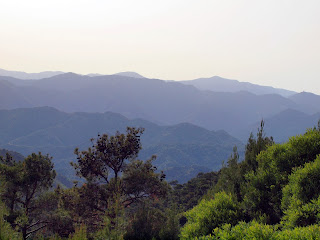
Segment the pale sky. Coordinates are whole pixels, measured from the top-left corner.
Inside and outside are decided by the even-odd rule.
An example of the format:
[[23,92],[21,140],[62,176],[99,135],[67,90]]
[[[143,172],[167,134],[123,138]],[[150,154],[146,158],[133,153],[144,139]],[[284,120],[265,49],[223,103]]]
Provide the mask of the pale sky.
[[124,71],[135,71],[147,77],[169,80],[186,80],[217,75],[226,78],[300,91],[308,91],[320,94],[320,0],[158,0],[112,0],[0,0],[0,69],[30,72],[51,71],[59,70],[84,74],[92,73],[111,74]]

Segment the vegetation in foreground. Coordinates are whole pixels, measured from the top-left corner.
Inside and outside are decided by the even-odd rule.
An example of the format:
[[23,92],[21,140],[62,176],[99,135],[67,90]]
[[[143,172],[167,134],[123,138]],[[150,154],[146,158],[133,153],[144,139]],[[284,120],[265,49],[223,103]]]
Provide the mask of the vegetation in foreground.
[[103,135],[92,141],[92,147],[85,151],[74,150],[78,160],[73,165],[77,173],[86,182],[79,187],[76,183],[73,188],[52,187],[56,175],[49,155],[33,154],[22,160],[16,160],[8,154],[1,158],[0,168],[1,180],[0,239],[220,239],[320,239],[320,127],[306,130],[306,134],[290,138],[288,142],[276,145],[271,137],[266,137],[263,130],[264,126],[263,120],[255,138],[252,133],[248,139],[244,161],[240,162],[236,146],[227,162],[219,172],[202,174],[182,185],[176,182],[166,183],[164,173],[157,171],[153,164],[155,156],[146,161],[137,159],[141,146],[140,139],[143,129],[129,128],[125,134],[117,133],[113,136]]

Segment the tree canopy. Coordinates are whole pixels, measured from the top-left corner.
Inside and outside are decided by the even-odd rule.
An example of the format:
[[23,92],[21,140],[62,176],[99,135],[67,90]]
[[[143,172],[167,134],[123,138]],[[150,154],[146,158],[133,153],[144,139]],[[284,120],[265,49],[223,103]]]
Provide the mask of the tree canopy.
[[53,169],[53,165],[51,159],[48,155],[37,154],[33,153],[22,161],[16,162],[9,154],[4,158],[0,157],[0,172],[2,188],[1,197],[5,203],[9,206],[9,214],[8,221],[20,228],[24,239],[28,238],[33,233],[41,229],[46,226],[48,222],[42,220],[40,212],[43,206],[39,200],[43,194],[52,186],[56,174]]

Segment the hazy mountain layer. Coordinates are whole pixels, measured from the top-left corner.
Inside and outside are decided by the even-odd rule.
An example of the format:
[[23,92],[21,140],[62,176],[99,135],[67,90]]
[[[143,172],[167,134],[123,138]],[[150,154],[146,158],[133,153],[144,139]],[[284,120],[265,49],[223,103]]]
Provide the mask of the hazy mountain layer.
[[[288,109],[292,109],[310,114],[320,112],[319,96],[314,99],[305,94],[297,94],[287,98],[276,94],[256,95],[245,91],[232,93],[205,91],[177,82],[168,82],[156,79],[136,78],[114,75],[92,77],[67,73],[40,80],[21,80],[4,77],[0,77],[0,96],[2,109],[11,109],[19,107],[27,107],[50,106],[66,112],[104,112],[109,111],[116,112],[131,118],[140,118],[160,124],[169,125],[187,122],[212,130],[224,129],[232,135],[238,137],[242,136],[243,129],[259,121],[273,116]],[[296,96],[300,96],[297,101]]]
[[[318,121],[320,120],[320,113],[312,114],[308,114],[294,110],[289,109],[269,118],[264,119],[265,123],[265,131],[268,136],[273,136],[275,141],[279,143],[287,141],[289,137],[305,133],[307,128],[312,128],[318,125]],[[246,139],[249,131],[254,131],[255,133],[257,129],[260,125],[260,121],[256,123],[251,125],[243,129],[242,136],[240,133],[239,136],[242,139]]]
[[0,110],[0,147],[19,152],[25,155],[36,152],[48,153],[54,157],[54,162],[58,171],[63,174],[72,176],[74,172],[69,165],[70,161],[75,160],[74,150],[77,146],[81,150],[85,150],[90,144],[89,139],[96,137],[98,133],[103,133],[114,134],[116,130],[124,132],[127,126],[144,127],[145,131],[142,137],[143,150],[139,156],[142,160],[150,157],[155,153],[158,157],[154,164],[160,169],[166,172],[169,180],[177,179],[182,183],[193,177],[200,171],[207,171],[216,170],[221,167],[222,161],[227,160],[231,153],[234,145],[238,146],[241,154],[243,151],[244,145],[238,140],[223,131],[209,131],[203,128],[191,124],[185,123],[172,126],[159,126],[148,121],[136,119],[130,120],[122,115],[109,112],[105,113],[65,113],[49,107],[8,110]]
[[319,112],[319,110],[320,96],[312,93],[304,92],[300,92],[302,93],[295,94],[289,97],[289,99],[299,105],[303,110],[303,112],[305,112],[309,114],[314,114],[315,112]]
[[[296,92],[283,89],[275,88],[268,86],[263,86],[246,82],[241,82],[237,80],[232,80],[216,76],[209,78],[201,78],[193,80],[181,81],[180,82],[188,85],[192,85],[196,87],[201,90],[208,90],[216,92],[230,92],[247,91],[257,95],[270,94],[278,94],[287,97],[292,95],[296,93]],[[20,79],[34,79],[32,80],[47,78],[66,73],[59,71],[48,71],[37,73],[30,73],[14,71],[10,71],[2,69],[0,69],[0,76],[5,76],[12,77]],[[146,78],[138,73],[127,71],[114,74],[117,75],[135,78]],[[92,77],[93,77],[106,75],[105,74],[91,73],[86,75]]]
[[192,85],[196,87],[201,90],[208,90],[218,92],[230,92],[247,91],[257,95],[272,94],[278,94],[287,97],[292,95],[296,93],[296,92],[283,89],[275,88],[268,86],[263,86],[246,82],[240,82],[236,80],[232,80],[223,78],[216,76],[209,78],[201,78],[193,80],[185,81],[181,81],[185,84]]
[[48,71],[37,73],[28,73],[20,71],[10,71],[2,69],[0,69],[0,76],[7,76],[16,78],[21,79],[41,79],[50,77],[64,73],[65,72],[57,71]]

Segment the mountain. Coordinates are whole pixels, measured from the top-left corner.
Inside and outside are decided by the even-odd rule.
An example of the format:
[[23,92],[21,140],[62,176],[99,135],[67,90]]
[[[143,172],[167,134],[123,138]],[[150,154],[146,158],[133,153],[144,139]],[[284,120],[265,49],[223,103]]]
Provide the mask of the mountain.
[[78,146],[80,150],[84,150],[91,145],[90,139],[96,137],[98,133],[104,133],[113,134],[118,130],[123,133],[127,126],[142,127],[146,129],[141,139],[143,148],[138,158],[146,159],[156,154],[158,157],[154,164],[161,170],[164,170],[167,175],[167,180],[172,180],[176,179],[180,182],[184,182],[197,175],[198,171],[208,171],[217,170],[221,167],[222,161],[227,160],[231,153],[234,145],[238,146],[240,154],[243,155],[244,144],[224,131],[210,131],[200,127],[187,123],[183,123],[171,126],[160,126],[145,120],[139,119],[135,119],[131,120],[119,114],[110,112],[102,113],[65,113],[49,107],[42,107],[38,108],[32,108],[9,110],[0,110],[0,148],[21,152],[25,156],[31,153],[40,151],[45,154],[48,153],[55,158],[52,159],[59,174],[67,176],[71,179],[74,174],[74,170],[70,167],[69,162],[76,160],[73,150]]
[[[70,73],[66,73],[39,80],[19,80],[28,81],[22,86],[17,79],[0,78],[4,82],[11,83],[10,90],[18,101],[12,103],[11,94],[6,101],[5,96],[2,101],[7,103],[3,108],[8,109],[20,107],[31,107],[50,106],[66,112],[117,112],[129,118],[140,118],[163,125],[170,125],[187,122],[215,131],[223,129],[232,135],[237,137],[240,129],[288,109],[303,111],[304,107],[289,99],[276,94],[255,95],[246,91],[234,92],[216,92],[199,90],[195,87],[178,82],[168,82],[156,79],[137,78],[115,75],[111,75],[92,77]],[[317,104],[313,114],[320,110],[320,104]]]
[[64,72],[58,71],[48,71],[37,73],[29,73],[18,71],[10,71],[2,69],[0,69],[0,76],[7,76],[16,78],[21,79],[41,79],[50,77],[61,74]]
[[[20,71],[11,71],[3,69],[0,69],[0,76],[9,77],[26,80],[37,80],[45,78],[49,78],[58,75],[63,74],[66,72],[58,71],[47,71],[36,73],[28,73]],[[135,78],[145,78],[145,77],[135,72],[125,71],[127,72],[120,72],[112,75],[117,75],[130,77]],[[103,76],[103,74],[95,73],[91,73],[86,75],[87,76],[94,77],[99,76]]]
[[299,105],[303,111],[307,113],[312,114],[316,112],[320,112],[319,109],[320,96],[312,93],[306,92],[302,92],[293,95],[289,97],[289,99]]
[[[271,117],[264,119],[265,123],[264,129],[267,136],[272,136],[277,143],[281,143],[287,141],[289,137],[305,133],[307,128],[312,128],[318,125],[318,121],[320,120],[320,113],[312,114],[307,114],[296,110],[290,109],[281,112]],[[255,122],[257,123],[253,124],[242,130],[242,134],[239,134],[239,138],[243,140],[248,139],[248,132],[257,132],[258,127],[260,127],[260,122]]]
[[145,78],[145,77],[135,72],[132,72],[128,71],[126,72],[122,72],[114,74],[114,75],[118,75],[123,76],[135,78]]
[[240,82],[236,80],[225,79],[218,76],[216,76],[209,78],[201,78],[193,80],[180,81],[185,84],[194,86],[201,90],[208,90],[216,92],[230,92],[247,91],[254,94],[258,95],[271,94],[278,94],[282,96],[287,97],[296,93],[296,92],[283,89],[275,88],[268,86],[263,86],[250,83],[246,82]]
[[[296,94],[296,92],[283,89],[275,88],[268,86],[263,86],[246,82],[241,82],[237,80],[233,80],[224,78],[217,76],[209,78],[201,78],[192,80],[182,81],[179,82],[185,84],[194,86],[201,90],[208,90],[216,92],[230,92],[247,91],[254,94],[258,95],[269,94],[278,94],[282,96],[287,97]],[[46,71],[38,73],[30,73],[15,71],[11,71],[0,69],[0,76],[4,76],[11,77],[19,79],[28,80],[37,80],[45,78],[49,78],[58,75],[64,74],[66,72],[58,71]],[[145,77],[135,72],[126,71],[113,74],[111,75],[116,75],[134,78],[145,78]],[[85,75],[91,77],[103,76],[106,74],[93,73]]]
[[33,107],[32,103],[30,103],[29,99],[25,97],[22,93],[19,88],[18,88],[13,84],[7,81],[1,80],[0,81],[0,109],[10,109],[20,107]]

